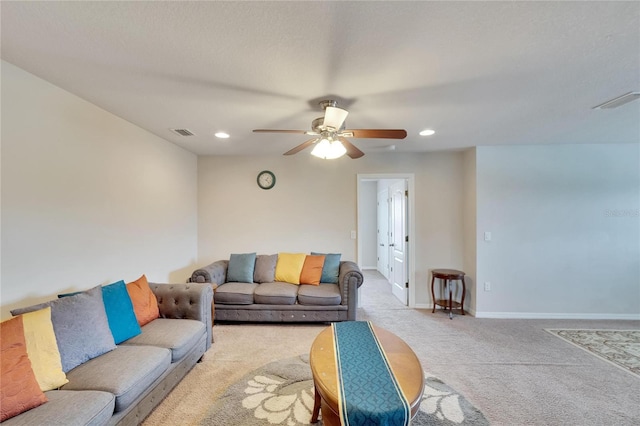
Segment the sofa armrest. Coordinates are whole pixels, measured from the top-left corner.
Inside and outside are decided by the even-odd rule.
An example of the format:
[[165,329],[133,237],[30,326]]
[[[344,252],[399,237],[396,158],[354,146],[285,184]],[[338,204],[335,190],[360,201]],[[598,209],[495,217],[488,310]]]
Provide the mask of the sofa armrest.
[[226,282],[226,274],[229,261],[227,260],[220,260],[198,269],[193,272],[189,282],[204,283],[214,283],[220,285]]
[[188,319],[197,320],[203,322],[207,330],[207,350],[211,346],[212,338],[212,312],[213,290],[211,285],[198,283],[178,284],[167,284],[149,283],[150,287],[157,299],[161,318],[180,319]]
[[357,291],[363,282],[363,276],[361,270],[355,262],[349,261],[340,261],[339,278],[339,283],[342,300],[341,305],[349,305],[348,312],[348,320],[356,320],[357,298]]

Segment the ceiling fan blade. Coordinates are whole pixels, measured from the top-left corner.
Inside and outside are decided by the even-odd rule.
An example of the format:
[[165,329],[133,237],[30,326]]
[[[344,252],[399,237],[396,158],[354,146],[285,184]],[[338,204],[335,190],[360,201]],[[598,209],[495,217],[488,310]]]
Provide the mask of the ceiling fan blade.
[[313,138],[303,143],[284,153],[283,155],[292,155],[297,153],[310,146],[316,142],[318,138]]
[[287,133],[304,134],[308,132],[304,130],[283,130],[263,129],[254,129],[253,132],[275,133]]
[[338,138],[345,148],[347,150],[346,155],[353,159],[356,159],[361,157],[364,156],[364,153],[344,137],[338,137]]
[[348,111],[337,107],[327,106],[325,109],[325,114],[324,118],[323,123],[325,127],[330,127],[338,131],[342,126],[348,114]]
[[342,135],[355,138],[373,138],[396,139],[404,139],[407,135],[406,130],[400,129],[348,129],[350,130],[345,130],[339,133]]

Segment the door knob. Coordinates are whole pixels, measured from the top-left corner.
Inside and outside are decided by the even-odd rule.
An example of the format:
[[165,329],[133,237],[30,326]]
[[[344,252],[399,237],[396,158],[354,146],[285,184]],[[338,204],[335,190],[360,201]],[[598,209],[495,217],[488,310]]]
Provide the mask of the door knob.
[[384,247],[384,244],[382,243],[379,245],[382,247]]
[[390,247],[395,247],[395,244],[389,244]]

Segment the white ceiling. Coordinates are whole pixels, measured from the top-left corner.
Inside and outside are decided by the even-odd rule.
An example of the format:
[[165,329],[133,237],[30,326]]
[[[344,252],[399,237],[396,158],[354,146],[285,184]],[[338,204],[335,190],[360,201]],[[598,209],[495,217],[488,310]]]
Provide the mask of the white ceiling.
[[[594,106],[628,92],[640,90],[640,2],[140,2],[1,2],[2,58],[194,153],[222,155],[278,155],[310,138],[302,134],[252,134],[253,128],[309,129],[313,119],[323,115],[316,101],[336,97],[349,112],[348,128],[405,128],[409,135],[402,141],[352,139],[365,153],[377,152],[394,143],[397,153],[457,149],[479,145],[579,143],[640,143],[640,100],[612,110],[593,110]],[[197,135],[185,138],[173,134],[169,128],[187,128]],[[437,133],[430,137],[417,136],[421,129],[434,128]],[[232,134],[226,141],[213,137],[217,130]]]

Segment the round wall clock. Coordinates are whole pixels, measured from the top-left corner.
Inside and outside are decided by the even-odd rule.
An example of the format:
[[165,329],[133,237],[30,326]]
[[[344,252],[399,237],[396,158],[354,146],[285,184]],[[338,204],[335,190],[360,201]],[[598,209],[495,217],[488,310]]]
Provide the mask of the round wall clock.
[[270,189],[274,187],[276,182],[276,176],[270,171],[266,170],[259,173],[257,177],[257,183],[259,187],[266,190]]

